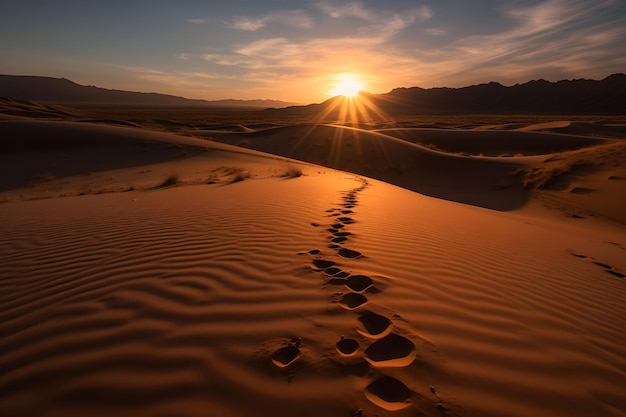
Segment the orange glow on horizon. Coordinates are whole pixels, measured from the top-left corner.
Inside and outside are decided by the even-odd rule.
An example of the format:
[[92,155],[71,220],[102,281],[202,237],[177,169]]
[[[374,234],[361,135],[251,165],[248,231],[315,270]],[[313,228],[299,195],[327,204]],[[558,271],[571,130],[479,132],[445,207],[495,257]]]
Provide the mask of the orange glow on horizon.
[[329,100],[328,104],[322,112],[315,119],[315,123],[331,123],[346,126],[359,127],[369,125],[373,123],[387,122],[392,121],[391,117],[382,111],[371,98],[369,94],[357,91],[352,94],[341,94]]
[[339,76],[339,80],[332,90],[328,92],[333,96],[341,96],[349,98],[353,98],[357,96],[362,89],[364,88],[364,84],[353,76],[352,74],[343,74]]

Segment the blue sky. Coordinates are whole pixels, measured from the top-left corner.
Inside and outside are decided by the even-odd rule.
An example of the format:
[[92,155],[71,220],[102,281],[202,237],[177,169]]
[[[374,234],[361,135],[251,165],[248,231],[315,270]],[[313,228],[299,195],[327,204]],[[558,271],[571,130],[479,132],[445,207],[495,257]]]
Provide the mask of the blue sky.
[[299,0],[161,1],[157,0],[95,1],[86,0],[18,1],[0,0],[0,74],[60,76],[82,84],[138,91],[153,91],[195,98],[215,99],[232,98],[245,99],[268,98],[307,103],[324,101],[343,74],[350,74],[364,84],[364,90],[376,93],[386,92],[396,87],[458,87],[492,81],[510,85],[540,78],[551,80],[582,78],[600,79],[616,72],[626,72],[626,0],[450,0],[428,1],[391,0],[379,1]]

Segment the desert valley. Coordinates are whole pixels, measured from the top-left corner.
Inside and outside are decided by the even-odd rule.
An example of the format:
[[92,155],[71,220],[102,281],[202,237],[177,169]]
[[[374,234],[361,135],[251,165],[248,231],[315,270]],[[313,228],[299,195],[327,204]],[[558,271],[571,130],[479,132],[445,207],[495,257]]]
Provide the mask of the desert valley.
[[626,119],[623,114],[407,113],[364,94],[356,98],[337,97],[322,105],[266,110],[255,108],[51,103],[0,98],[0,414],[8,416],[477,416],[626,416],[626,353]]

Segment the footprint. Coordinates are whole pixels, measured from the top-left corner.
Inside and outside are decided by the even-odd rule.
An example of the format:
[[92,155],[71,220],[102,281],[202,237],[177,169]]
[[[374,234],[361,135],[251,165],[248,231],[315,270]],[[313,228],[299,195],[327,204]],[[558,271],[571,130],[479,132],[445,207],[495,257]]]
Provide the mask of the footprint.
[[388,411],[396,411],[407,407],[411,405],[411,393],[408,387],[403,383],[395,378],[388,376],[383,376],[369,384],[365,389],[365,395],[371,402]]
[[606,269],[612,269],[612,267],[611,266],[600,262],[594,261],[593,262],[594,264]]
[[339,302],[342,307],[348,310],[353,310],[367,304],[368,298],[362,294],[356,293],[351,292],[343,295]]
[[337,229],[341,229],[345,227],[344,224],[340,223],[335,223],[331,225],[331,228]]
[[610,270],[608,269],[605,271],[613,275],[623,279],[626,278],[626,275],[614,270]]
[[[590,259],[592,263],[604,269],[608,273],[619,278],[624,279],[626,278],[626,274],[620,272],[615,270],[611,265],[601,262],[593,260],[595,258],[591,258],[583,254],[577,253],[570,250],[569,253],[579,258],[584,259]],[[611,243],[618,246],[620,245],[612,242],[605,242],[607,243]]]
[[610,265],[597,261],[592,261],[592,263],[602,268],[608,273],[612,275],[622,279],[626,278],[626,275],[622,273],[617,271]]
[[330,279],[326,281],[326,284],[335,285],[345,285],[347,281],[345,278],[337,277],[331,277]]
[[295,341],[291,341],[289,345],[279,349],[273,354],[271,359],[274,364],[278,367],[282,368],[286,368],[297,360],[302,354],[299,348],[302,339],[296,339]]
[[626,278],[626,275],[622,273],[615,270],[612,266],[598,262],[592,262],[595,264],[603,268],[608,273],[612,275],[623,279]]
[[340,268],[336,267],[331,267],[324,270],[324,274],[325,274],[328,276],[335,276],[340,273],[343,272]]
[[574,187],[568,192],[575,194],[583,194],[588,195],[593,194],[596,190],[591,188],[579,187]]
[[354,339],[348,338],[344,338],[344,336],[341,336],[341,340],[335,344],[337,350],[341,355],[346,356],[351,356],[355,355],[359,348],[359,343]]
[[320,270],[324,270],[329,268],[335,265],[335,262],[327,260],[321,259],[314,259],[313,262],[314,269]]
[[338,255],[344,258],[348,258],[351,259],[359,257],[363,255],[360,252],[344,248],[342,248],[338,251]]
[[348,240],[347,237],[337,237],[333,239],[330,241],[334,243],[340,244]]
[[334,236],[339,237],[345,237],[353,235],[351,232],[347,232],[337,231],[333,233]]
[[370,277],[363,275],[353,275],[349,277],[348,276],[346,286],[352,290],[358,293],[362,293],[368,289],[373,285],[373,281]]
[[338,220],[344,224],[351,224],[355,222],[352,218],[348,217],[340,217],[336,220]]
[[389,318],[373,313],[368,313],[360,316],[358,319],[362,326],[363,327],[356,330],[362,335],[374,339],[381,339],[390,333],[393,326]]
[[416,352],[415,345],[408,338],[392,333],[378,340],[370,345],[365,351],[365,359],[374,366],[379,367],[404,367],[410,365],[414,360],[416,356]]
[[605,241],[606,244],[612,245],[617,247],[622,250],[626,250],[626,248],[624,247],[620,244],[616,242],[609,241]]

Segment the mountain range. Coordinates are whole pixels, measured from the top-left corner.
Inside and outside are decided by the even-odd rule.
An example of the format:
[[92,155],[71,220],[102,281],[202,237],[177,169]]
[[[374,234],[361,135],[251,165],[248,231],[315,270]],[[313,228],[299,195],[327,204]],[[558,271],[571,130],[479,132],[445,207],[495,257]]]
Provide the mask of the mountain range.
[[[367,106],[388,115],[478,114],[482,113],[507,114],[626,114],[626,74],[612,74],[601,80],[577,79],[554,82],[539,80],[508,86],[493,82],[460,88],[397,88],[383,94],[359,93]],[[130,106],[168,106],[177,107],[194,106],[260,109],[280,114],[303,115],[327,114],[331,117],[340,112],[345,97],[333,97],[321,103],[303,106],[276,100],[225,100],[211,101],[186,98],[156,93],[145,93],[106,89],[93,86],[83,86],[66,79],[32,76],[0,75],[0,97],[45,103],[73,105]]]
[[[626,74],[614,74],[601,80],[580,79],[551,82],[544,80],[535,80],[511,86],[507,86],[494,82],[460,88],[397,88],[384,94],[359,93],[365,108],[375,109],[387,115],[482,114],[626,114]],[[341,101],[350,100],[343,97],[334,97],[322,103],[267,111],[306,115],[313,114],[326,114],[332,118],[342,111]]]
[[181,107],[192,106],[240,108],[254,108],[258,109],[288,107],[298,103],[285,102],[276,100],[223,100],[211,101],[195,99],[191,99],[165,94],[136,92],[108,89],[92,86],[84,86],[63,78],[32,76],[0,75],[0,97],[43,103],[71,105],[127,106],[142,106]]

